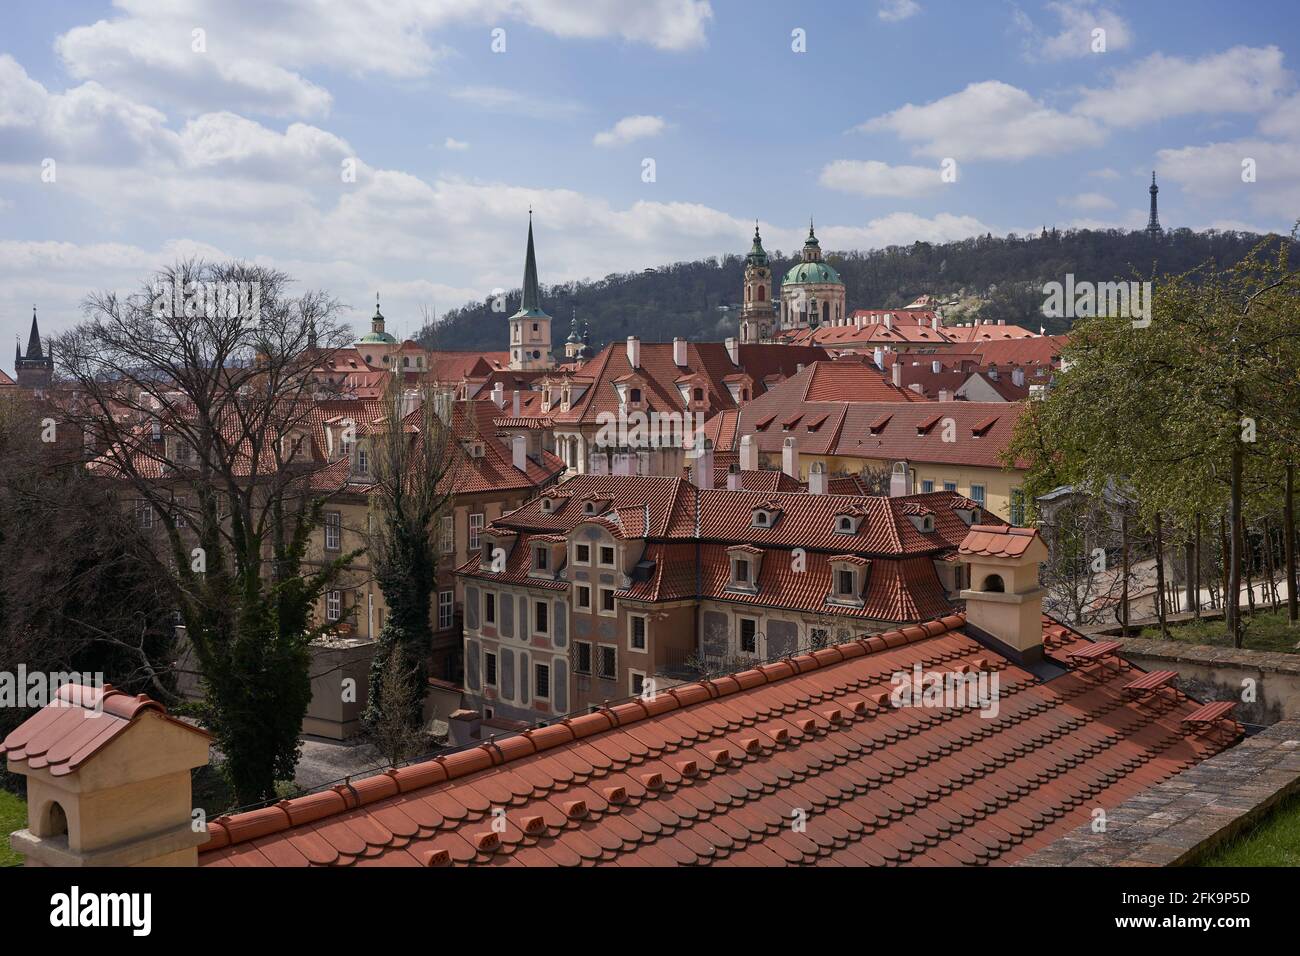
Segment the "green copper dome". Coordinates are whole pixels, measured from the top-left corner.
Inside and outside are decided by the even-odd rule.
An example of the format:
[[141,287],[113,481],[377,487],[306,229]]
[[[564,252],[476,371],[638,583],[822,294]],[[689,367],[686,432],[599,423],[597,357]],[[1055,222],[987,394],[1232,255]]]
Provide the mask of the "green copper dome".
[[391,334],[384,332],[375,332],[371,331],[358,340],[358,344],[397,344],[397,339]]
[[784,278],[783,283],[821,283],[844,284],[836,271],[824,262],[816,261],[805,261],[797,263],[789,269]]

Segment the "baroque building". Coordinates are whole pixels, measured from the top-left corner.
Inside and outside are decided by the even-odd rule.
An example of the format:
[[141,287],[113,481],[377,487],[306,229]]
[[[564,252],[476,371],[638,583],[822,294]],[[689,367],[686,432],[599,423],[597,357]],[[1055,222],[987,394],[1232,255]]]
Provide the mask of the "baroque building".
[[781,286],[781,308],[780,325],[783,330],[813,328],[840,324],[845,316],[845,286],[836,270],[823,261],[821,249],[810,219],[809,233],[801,254],[801,260],[787,271]]

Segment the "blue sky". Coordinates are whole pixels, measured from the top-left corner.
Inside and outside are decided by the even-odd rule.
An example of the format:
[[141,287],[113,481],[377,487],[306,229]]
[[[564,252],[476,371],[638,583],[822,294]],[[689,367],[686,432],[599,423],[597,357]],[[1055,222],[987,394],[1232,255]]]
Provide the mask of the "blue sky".
[[[25,335],[34,302],[48,332],[68,327],[91,288],[131,288],[154,267],[186,254],[258,259],[355,304],[360,323],[379,288],[396,330],[415,332],[423,309],[443,310],[519,282],[528,206],[534,207],[541,277],[547,284],[747,249],[751,220],[760,218],[768,249],[797,247],[812,214],[825,249],[847,249],[1071,225],[1142,227],[1151,169],[1159,170],[1164,225],[1288,231],[1300,211],[1299,6],[1288,2],[943,2],[939,0],[844,0],[800,4],[730,0],[354,0],[322,4],[305,0],[119,0],[10,6],[0,41],[0,333]],[[1105,30],[1105,51],[1093,51],[1095,29]],[[939,175],[946,159],[956,166],[955,182]],[[492,51],[494,30],[504,31],[504,51]],[[1255,181],[1242,181],[1246,160],[1254,160]],[[50,159],[55,181],[41,181]]]

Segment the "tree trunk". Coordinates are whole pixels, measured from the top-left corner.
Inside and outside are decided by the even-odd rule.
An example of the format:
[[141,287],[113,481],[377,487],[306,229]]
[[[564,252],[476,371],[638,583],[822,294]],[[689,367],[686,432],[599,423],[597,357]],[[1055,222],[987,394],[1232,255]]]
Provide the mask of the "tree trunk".
[[1245,580],[1247,604],[1252,619],[1255,613],[1255,596],[1253,588],[1253,579],[1251,567],[1253,562],[1253,552],[1250,547],[1249,538],[1245,527],[1244,516],[1241,520],[1240,535],[1242,540],[1243,572]]
[[1123,630],[1126,636],[1129,622],[1129,552],[1128,517],[1126,513],[1121,516],[1121,569],[1122,573],[1121,588],[1121,600],[1120,607]]
[[1201,599],[1200,592],[1201,588],[1202,536],[1201,516],[1199,512],[1195,516],[1194,540],[1193,551],[1193,591],[1194,598],[1192,606],[1195,618],[1199,620],[1201,616]]
[[[1242,509],[1243,451],[1239,433],[1233,442],[1231,456],[1230,509],[1229,524],[1231,539],[1230,543],[1228,592],[1226,596],[1229,631],[1232,636],[1234,648],[1242,648],[1241,611],[1242,532]],[[1240,405],[1239,387],[1234,386],[1234,409]]]
[[1276,570],[1274,556],[1274,542],[1271,522],[1266,518],[1264,522],[1264,559],[1268,585],[1268,594],[1272,611],[1276,613],[1278,609],[1278,593],[1276,585]]
[[1229,591],[1231,575],[1229,562],[1230,558],[1230,549],[1226,516],[1220,515],[1220,575],[1222,591],[1220,602],[1221,606],[1225,613],[1225,621],[1228,625],[1230,635],[1234,633],[1230,619]]
[[1165,578],[1163,556],[1163,543],[1161,513],[1157,511],[1154,517],[1154,541],[1156,556],[1156,570],[1157,614],[1162,638],[1169,639],[1166,612]]
[[1296,587],[1295,534],[1294,501],[1294,464],[1288,463],[1286,467],[1285,482],[1285,497],[1283,517],[1284,521],[1284,549],[1286,568],[1286,581],[1289,622],[1294,625],[1300,617],[1300,603],[1297,598]]

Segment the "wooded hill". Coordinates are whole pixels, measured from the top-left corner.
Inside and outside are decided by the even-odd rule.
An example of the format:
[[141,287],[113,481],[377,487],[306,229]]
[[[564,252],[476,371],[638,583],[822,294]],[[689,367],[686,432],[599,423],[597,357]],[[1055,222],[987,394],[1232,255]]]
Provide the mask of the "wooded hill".
[[[1052,229],[1035,236],[978,237],[940,244],[923,242],[868,251],[828,252],[826,258],[846,283],[848,308],[900,308],[925,292],[941,298],[957,294],[973,302],[976,308],[965,317],[1004,321],[1035,329],[1044,324],[1051,333],[1066,331],[1072,320],[1043,318],[1043,284],[1073,274],[1077,281],[1101,282],[1138,280],[1185,272],[1210,261],[1220,268],[1239,261],[1262,237],[1251,233],[1175,230],[1156,240],[1141,232]],[[649,341],[668,341],[675,337],[717,341],[736,333],[737,315],[722,307],[737,306],[741,298],[744,242],[737,242],[737,255],[666,265],[659,268],[543,287],[543,306],[553,318],[554,347],[561,353],[575,308],[579,323],[589,322],[593,347],[636,333]],[[446,313],[434,328],[427,327],[417,339],[427,347],[451,349],[506,349],[506,317],[518,309],[520,290],[509,291],[505,310],[493,311],[489,302],[471,303]],[[768,251],[774,275],[781,278],[799,254]]]

